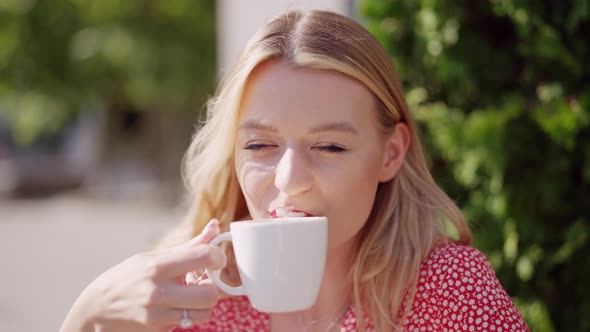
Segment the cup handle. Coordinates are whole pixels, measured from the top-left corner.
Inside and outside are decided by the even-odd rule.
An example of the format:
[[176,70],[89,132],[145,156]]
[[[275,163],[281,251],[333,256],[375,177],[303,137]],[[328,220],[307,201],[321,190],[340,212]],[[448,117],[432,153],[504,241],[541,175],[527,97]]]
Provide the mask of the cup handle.
[[[204,269],[208,277],[223,291],[228,294],[236,296],[241,295],[246,295],[242,285],[233,287],[226,284],[220,279],[220,271],[216,270]],[[227,241],[232,241],[232,237],[231,232],[226,232],[216,236],[209,244],[212,245],[216,245],[222,242]]]

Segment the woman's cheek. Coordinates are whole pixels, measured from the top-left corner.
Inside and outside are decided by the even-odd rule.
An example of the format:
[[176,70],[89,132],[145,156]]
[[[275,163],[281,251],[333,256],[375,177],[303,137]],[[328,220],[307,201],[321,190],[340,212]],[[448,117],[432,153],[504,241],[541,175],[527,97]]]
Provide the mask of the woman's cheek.
[[272,170],[265,166],[253,163],[245,164],[241,172],[239,180],[242,191],[248,204],[249,209],[253,218],[265,218],[267,213],[268,204],[271,200],[273,193],[277,191],[274,187],[274,179]]
[[334,212],[334,227],[333,241],[340,242],[345,241],[354,236],[361,229],[368,219],[372,209],[378,184],[378,179],[374,170],[364,167],[359,167],[352,169],[345,170],[338,174],[340,181],[334,181],[331,187],[329,197],[330,203]]

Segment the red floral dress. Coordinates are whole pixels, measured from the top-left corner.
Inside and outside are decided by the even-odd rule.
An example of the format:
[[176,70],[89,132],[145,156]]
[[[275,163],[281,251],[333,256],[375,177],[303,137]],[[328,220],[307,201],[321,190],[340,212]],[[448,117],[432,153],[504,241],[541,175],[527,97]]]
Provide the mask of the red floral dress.
[[[470,247],[447,243],[434,249],[422,264],[415,298],[405,323],[403,325],[405,331],[489,331],[496,332],[519,331],[529,331],[528,327],[499,282],[489,262],[481,252]],[[187,330],[176,328],[174,332],[188,331],[192,332],[269,331],[269,315],[258,311],[252,307],[246,297],[233,297],[219,301],[213,310],[211,320]],[[343,319],[339,332],[357,331],[356,310],[351,306]],[[366,331],[376,331],[370,320],[366,320]]]

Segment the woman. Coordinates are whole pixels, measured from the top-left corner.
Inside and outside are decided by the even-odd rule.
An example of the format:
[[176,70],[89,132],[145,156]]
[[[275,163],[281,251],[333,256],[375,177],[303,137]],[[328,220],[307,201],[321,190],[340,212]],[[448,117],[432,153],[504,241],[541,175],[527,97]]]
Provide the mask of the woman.
[[[427,168],[416,131],[397,76],[386,52],[363,27],[349,19],[333,13],[314,11],[309,13],[289,12],[269,23],[250,41],[235,67],[228,73],[216,96],[208,105],[208,120],[195,137],[187,153],[185,173],[193,204],[188,219],[167,240],[166,249],[135,256],[103,274],[82,293],[62,326],[62,331],[136,331],[168,330],[179,324],[191,331],[389,331],[397,330],[458,331],[528,331],[526,325],[500,284],[485,257],[469,246],[471,235],[456,204],[435,184]],[[313,307],[303,312],[268,314],[255,311],[245,297],[224,297],[200,272],[205,267],[219,269],[227,264],[224,274],[227,280],[239,283],[231,253],[206,244],[233,220],[269,218],[278,210],[297,211],[327,216],[329,221],[328,260],[318,300]],[[193,239],[180,245],[168,246],[195,235]]]

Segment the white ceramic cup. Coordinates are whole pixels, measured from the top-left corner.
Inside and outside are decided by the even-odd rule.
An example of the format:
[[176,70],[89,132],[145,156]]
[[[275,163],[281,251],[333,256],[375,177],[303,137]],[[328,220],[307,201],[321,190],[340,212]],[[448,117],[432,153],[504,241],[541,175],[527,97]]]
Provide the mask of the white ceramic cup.
[[289,217],[285,218],[234,222],[230,223],[230,232],[223,233],[214,238],[209,244],[216,245],[223,241],[232,241],[234,253],[242,284],[234,288],[220,281],[220,271],[206,270],[207,275],[223,291],[231,295],[246,295],[256,310],[264,312],[286,312],[303,310],[312,306],[318,295],[324,271],[327,247],[327,217]]

